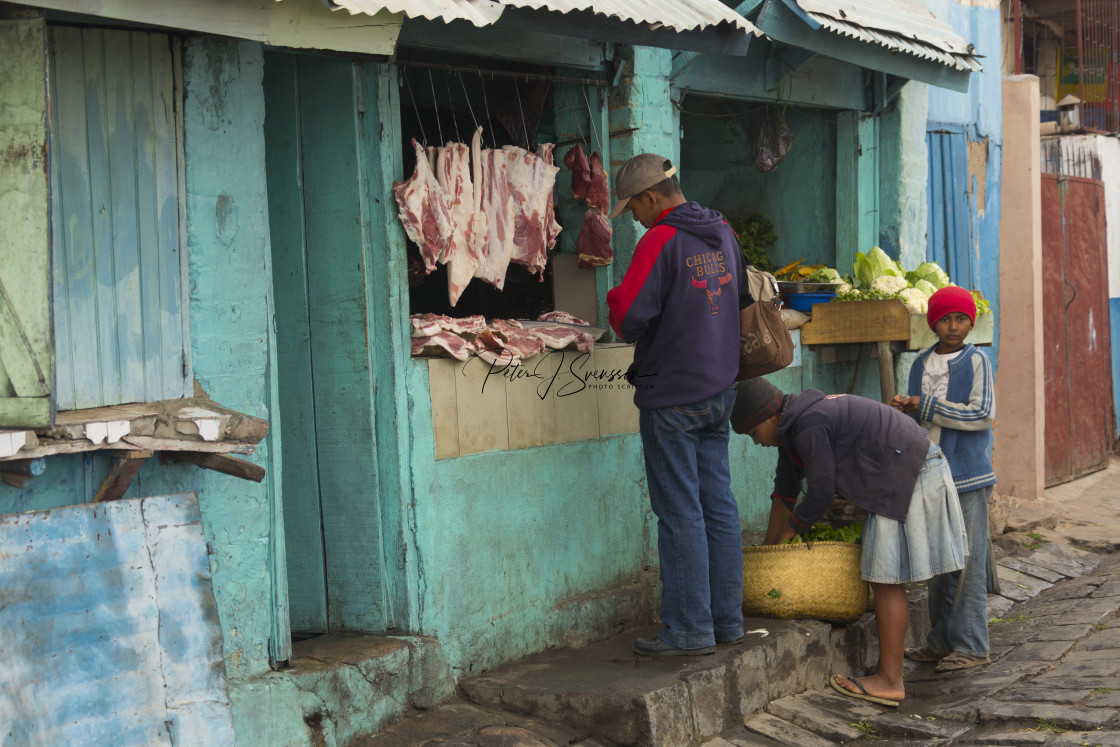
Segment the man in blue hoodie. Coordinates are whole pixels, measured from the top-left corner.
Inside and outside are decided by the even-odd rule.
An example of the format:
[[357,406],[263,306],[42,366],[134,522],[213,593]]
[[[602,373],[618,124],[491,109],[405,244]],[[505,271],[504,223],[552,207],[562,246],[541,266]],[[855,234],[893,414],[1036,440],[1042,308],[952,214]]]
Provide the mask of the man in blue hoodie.
[[622,283],[607,293],[610,326],[624,341],[635,344],[634,359],[627,378],[635,387],[634,401],[640,412],[640,427],[651,506],[658,519],[658,545],[662,586],[661,620],[664,626],[658,637],[637,639],[634,651],[644,655],[693,655],[714,653],[716,643],[742,642],[742,543],[738,507],[731,490],[728,449],[729,419],[734,405],[740,334],[738,300],[743,268],[737,237],[719,213],[684,198],[670,160],[654,154],[642,154],[627,161],[619,170],[614,181],[617,200],[610,213],[612,219],[628,210],[648,230],[638,243]]

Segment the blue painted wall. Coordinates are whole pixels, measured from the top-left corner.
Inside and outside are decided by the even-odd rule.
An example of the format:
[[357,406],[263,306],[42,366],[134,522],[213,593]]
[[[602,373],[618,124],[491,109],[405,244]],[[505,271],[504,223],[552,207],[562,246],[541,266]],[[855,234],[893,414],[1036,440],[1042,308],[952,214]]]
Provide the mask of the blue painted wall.
[[[929,123],[959,125],[965,127],[973,152],[970,161],[974,168],[969,171],[972,181],[971,204],[972,250],[980,263],[980,289],[989,301],[995,314],[995,342],[988,352],[994,366],[998,367],[999,327],[999,229],[1001,198],[1000,182],[1002,171],[1002,93],[1000,13],[998,8],[968,7],[951,0],[930,0],[930,8],[935,14],[952,25],[955,31],[974,44],[985,70],[972,75],[968,92],[962,94],[934,87],[929,88]],[[929,205],[932,211],[940,210],[943,206]],[[986,149],[986,155],[979,155],[974,151]]]

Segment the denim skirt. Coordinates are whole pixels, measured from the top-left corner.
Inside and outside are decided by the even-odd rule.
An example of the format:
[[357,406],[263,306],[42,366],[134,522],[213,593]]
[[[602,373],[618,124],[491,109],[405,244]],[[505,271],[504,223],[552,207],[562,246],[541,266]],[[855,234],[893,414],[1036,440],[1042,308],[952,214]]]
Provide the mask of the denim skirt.
[[932,442],[915,486],[905,521],[901,522],[872,513],[865,523],[862,540],[861,576],[872,583],[897,584],[926,580],[934,576],[962,569],[966,558],[966,533],[959,501],[947,460],[937,445]]

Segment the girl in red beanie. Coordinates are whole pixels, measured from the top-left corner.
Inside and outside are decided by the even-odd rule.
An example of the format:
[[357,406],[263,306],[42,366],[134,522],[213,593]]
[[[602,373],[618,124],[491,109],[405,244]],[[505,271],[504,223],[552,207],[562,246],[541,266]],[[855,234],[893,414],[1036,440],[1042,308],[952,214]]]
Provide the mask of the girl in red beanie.
[[971,292],[955,286],[946,286],[929,298],[927,320],[939,343],[921,353],[910,368],[909,396],[896,396],[891,405],[916,417],[929,433],[931,441],[939,444],[949,463],[959,497],[968,541],[968,559],[964,570],[933,577],[928,584],[931,630],[923,647],[905,650],[906,657],[919,662],[937,662],[936,672],[954,671],[989,663],[989,642],[987,620],[987,562],[990,555],[987,505],[996,480],[989,455],[995,411],[993,378],[990,362],[985,354],[965,340],[976,322],[976,304]]

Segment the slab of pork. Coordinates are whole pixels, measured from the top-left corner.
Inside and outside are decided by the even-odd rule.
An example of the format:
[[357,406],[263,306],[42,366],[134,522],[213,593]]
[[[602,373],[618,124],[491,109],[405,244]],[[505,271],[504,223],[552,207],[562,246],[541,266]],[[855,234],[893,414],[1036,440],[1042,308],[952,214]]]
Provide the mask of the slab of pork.
[[426,272],[434,270],[440,257],[446,254],[453,232],[453,224],[450,201],[430,168],[428,156],[423,147],[413,138],[412,144],[416,151],[416,165],[412,176],[401,182],[394,182],[393,189],[399,208],[398,216],[408,236],[419,248]]

